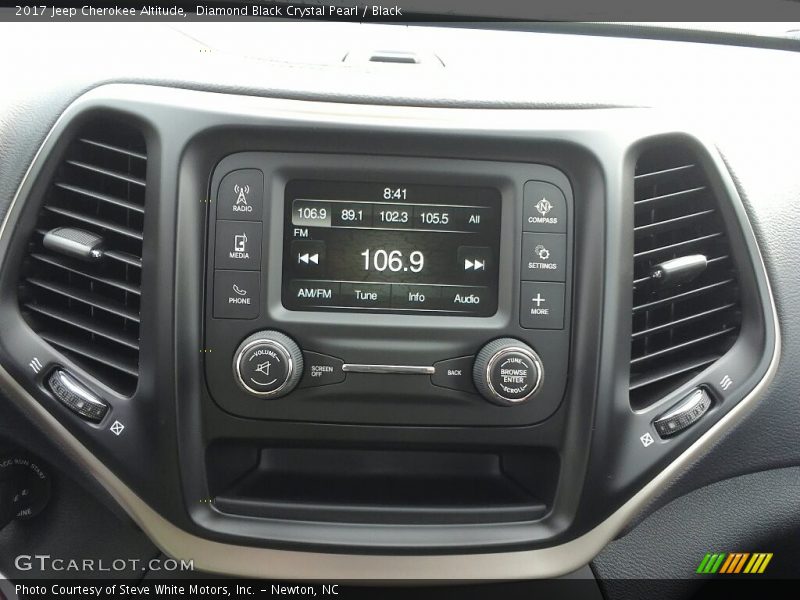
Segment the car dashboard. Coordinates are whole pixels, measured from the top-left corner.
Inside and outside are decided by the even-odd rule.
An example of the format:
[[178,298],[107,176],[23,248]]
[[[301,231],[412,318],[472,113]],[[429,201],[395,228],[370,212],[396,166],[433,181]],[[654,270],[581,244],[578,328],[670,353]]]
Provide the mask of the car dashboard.
[[[68,28],[75,43],[58,51],[60,30],[37,51],[0,67],[13,89],[0,103],[0,384],[9,425],[0,430],[11,455],[23,447],[137,527],[156,549],[208,573],[288,579],[522,579],[563,576],[591,564],[597,579],[637,577],[642,544],[657,576],[670,578],[695,557],[660,563],[678,528],[695,528],[697,550],[734,527],[723,513],[699,523],[692,506],[728,503],[726,481],[781,475],[773,484],[784,487],[796,469],[797,318],[797,151],[800,55],[791,50],[552,31],[491,30],[474,27],[279,23],[270,25]],[[777,518],[757,535],[777,535],[786,522]],[[13,30],[22,48],[35,28]]]

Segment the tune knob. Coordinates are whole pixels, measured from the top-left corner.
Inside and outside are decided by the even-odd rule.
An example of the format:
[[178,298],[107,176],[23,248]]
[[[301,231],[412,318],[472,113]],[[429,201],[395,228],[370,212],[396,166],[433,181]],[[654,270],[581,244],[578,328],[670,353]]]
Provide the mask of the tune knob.
[[301,378],[303,370],[303,355],[299,347],[291,338],[277,331],[261,331],[250,336],[241,343],[234,356],[233,367],[234,377],[240,387],[250,394],[263,398],[276,398],[287,394],[295,388]]
[[473,368],[473,377],[476,388],[488,401],[505,406],[516,405],[530,400],[541,388],[544,375],[543,367],[540,358],[530,346],[514,338],[503,338],[493,341],[484,346],[476,357]]

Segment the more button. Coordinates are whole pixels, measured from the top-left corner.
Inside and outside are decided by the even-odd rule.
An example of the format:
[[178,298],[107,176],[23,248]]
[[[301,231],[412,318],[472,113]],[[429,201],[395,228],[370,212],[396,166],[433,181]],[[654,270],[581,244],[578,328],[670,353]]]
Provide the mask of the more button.
[[520,320],[522,327],[534,329],[562,329],[564,325],[565,284],[561,283],[529,282],[522,282],[521,289]]

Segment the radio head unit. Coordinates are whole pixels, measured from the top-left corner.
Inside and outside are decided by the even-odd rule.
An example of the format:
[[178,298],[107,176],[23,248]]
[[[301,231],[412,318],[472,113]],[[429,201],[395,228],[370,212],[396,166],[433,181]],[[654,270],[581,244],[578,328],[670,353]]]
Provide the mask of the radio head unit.
[[291,180],[285,187],[284,248],[282,303],[289,310],[354,310],[371,312],[492,316],[497,309],[501,198],[497,188],[343,181]]

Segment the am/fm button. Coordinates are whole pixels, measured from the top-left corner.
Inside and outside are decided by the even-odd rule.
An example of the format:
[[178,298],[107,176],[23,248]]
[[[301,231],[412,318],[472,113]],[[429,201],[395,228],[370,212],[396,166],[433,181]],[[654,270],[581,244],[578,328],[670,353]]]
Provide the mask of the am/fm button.
[[340,300],[340,282],[309,280],[292,280],[289,287],[290,299],[293,306],[328,306],[337,304]]

